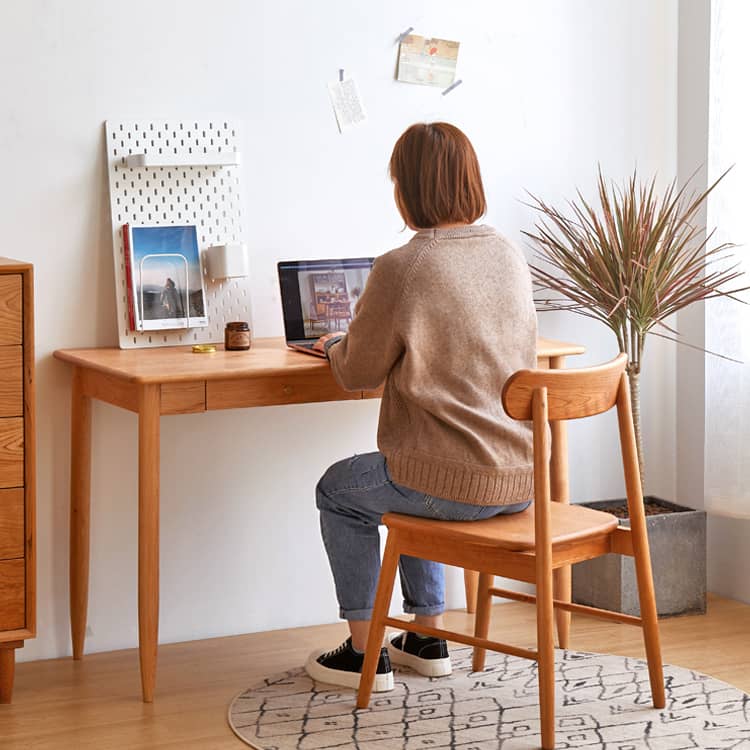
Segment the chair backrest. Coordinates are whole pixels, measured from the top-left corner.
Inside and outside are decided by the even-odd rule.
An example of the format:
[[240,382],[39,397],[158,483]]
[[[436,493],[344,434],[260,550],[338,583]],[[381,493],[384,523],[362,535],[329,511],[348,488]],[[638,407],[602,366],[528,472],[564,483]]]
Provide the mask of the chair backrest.
[[552,421],[582,418],[608,411],[616,404],[621,380],[627,363],[627,356],[623,353],[604,365],[579,369],[538,369],[517,371],[507,380],[502,393],[502,403],[507,414],[516,420],[532,420],[532,404],[534,391],[545,388],[547,393],[547,417]]
[[[631,529],[645,538],[645,519],[633,420],[631,412],[630,393],[626,373],[627,355],[621,354],[609,363],[589,368],[565,370],[524,370],[514,373],[508,380],[503,390],[502,403],[510,417],[533,422],[535,515],[535,529],[538,567],[545,564],[545,556],[551,555],[550,516],[550,502],[553,498],[551,488],[551,471],[558,473],[564,470],[567,485],[567,470],[550,461],[550,432],[546,423],[597,415],[616,406],[617,410],[621,452]],[[560,475],[555,478],[555,485],[559,487]],[[540,557],[539,550],[547,550]]]

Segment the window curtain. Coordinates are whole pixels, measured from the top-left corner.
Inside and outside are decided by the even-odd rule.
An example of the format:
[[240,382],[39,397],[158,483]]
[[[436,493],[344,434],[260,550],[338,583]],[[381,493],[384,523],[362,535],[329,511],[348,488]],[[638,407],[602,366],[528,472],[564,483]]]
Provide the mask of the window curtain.
[[[736,286],[750,285],[750,89],[747,84],[750,73],[750,2],[746,0],[714,0],[711,4],[711,29],[708,167],[709,184],[733,164],[731,171],[709,198],[707,209],[707,226],[717,228],[710,246],[730,240],[740,246],[731,251],[747,275],[735,282]],[[750,518],[750,305],[721,298],[706,302],[706,349],[741,360],[740,364],[706,354],[705,421],[706,425],[705,460],[706,510],[724,515]],[[749,293],[742,293],[741,298],[750,302]]]

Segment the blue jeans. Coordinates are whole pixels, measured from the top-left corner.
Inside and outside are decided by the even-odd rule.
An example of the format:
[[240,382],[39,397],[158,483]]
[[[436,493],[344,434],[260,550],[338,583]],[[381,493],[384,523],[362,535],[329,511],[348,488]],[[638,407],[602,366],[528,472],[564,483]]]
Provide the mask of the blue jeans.
[[[384,513],[391,512],[421,517],[455,521],[471,521],[524,510],[531,502],[499,506],[474,505],[437,498],[396,484],[390,478],[384,456],[377,451],[337,462],[328,469],[317,485],[316,498],[319,511],[322,536],[334,578],[341,618],[349,620],[370,620],[380,568],[380,549],[378,528]],[[399,564],[404,612],[425,615],[438,615],[444,611],[444,569],[442,564],[402,555]]]

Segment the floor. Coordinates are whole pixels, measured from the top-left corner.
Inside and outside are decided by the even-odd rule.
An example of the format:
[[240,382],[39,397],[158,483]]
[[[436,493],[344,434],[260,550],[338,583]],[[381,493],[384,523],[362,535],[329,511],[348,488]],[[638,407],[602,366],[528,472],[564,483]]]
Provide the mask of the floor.
[[[161,646],[156,699],[154,705],[141,704],[137,652],[130,650],[90,655],[80,662],[64,659],[18,664],[13,706],[0,706],[0,749],[7,750],[106,750],[124,749],[239,750],[246,746],[234,737],[226,722],[226,709],[233,695],[267,675],[302,664],[307,653],[317,646],[336,646],[346,632],[344,624],[334,624]],[[661,625],[664,661],[702,671],[750,692],[750,605],[712,597],[707,615],[665,619]],[[573,615],[572,649],[643,656],[639,629]],[[495,637],[518,645],[534,645],[534,609],[527,604],[513,603],[494,607],[492,630]],[[472,618],[460,611],[447,613],[447,626],[469,631]]]

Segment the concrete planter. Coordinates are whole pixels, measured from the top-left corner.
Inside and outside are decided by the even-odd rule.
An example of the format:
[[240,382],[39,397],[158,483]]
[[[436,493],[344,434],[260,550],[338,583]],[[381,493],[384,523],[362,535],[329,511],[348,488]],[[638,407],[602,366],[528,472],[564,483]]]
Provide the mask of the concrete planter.
[[[706,514],[653,497],[645,497],[647,511],[656,513],[646,517],[658,613],[662,616],[706,613]],[[633,615],[640,616],[634,561],[631,557],[612,554],[573,565],[573,601],[579,603]],[[611,512],[626,505],[624,500],[608,500],[583,504],[594,509]],[[621,525],[629,526],[629,518],[620,518]]]

